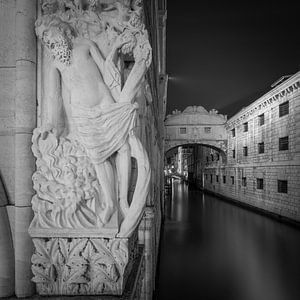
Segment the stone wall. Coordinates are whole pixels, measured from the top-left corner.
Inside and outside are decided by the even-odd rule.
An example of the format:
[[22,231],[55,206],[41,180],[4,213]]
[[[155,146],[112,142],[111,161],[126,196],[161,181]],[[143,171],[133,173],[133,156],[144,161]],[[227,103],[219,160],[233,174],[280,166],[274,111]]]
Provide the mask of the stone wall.
[[[295,221],[300,221],[300,140],[300,72],[298,72],[244,109],[228,120],[226,125],[228,146],[227,153],[227,163],[217,159],[218,151],[203,146],[197,159],[189,163],[199,172],[195,177],[198,186],[206,190],[241,202]],[[279,138],[288,137],[288,149],[279,151]],[[279,116],[280,105],[288,102],[287,114]],[[259,153],[259,143],[264,143],[264,153]],[[284,186],[279,190],[280,180],[287,184],[287,192]],[[264,123],[261,123],[262,115],[264,115]],[[257,185],[263,184],[262,189]],[[203,187],[201,176],[203,175]],[[224,175],[226,182],[223,181]]]

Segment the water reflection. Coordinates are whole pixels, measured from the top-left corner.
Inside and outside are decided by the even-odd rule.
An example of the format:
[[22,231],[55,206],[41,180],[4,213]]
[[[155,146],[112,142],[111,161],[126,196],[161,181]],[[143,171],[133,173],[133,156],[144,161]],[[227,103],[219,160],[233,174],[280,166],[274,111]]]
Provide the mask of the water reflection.
[[173,181],[173,196],[166,204],[172,208],[165,210],[165,224],[162,239],[157,290],[158,291],[156,299],[199,299],[280,300],[300,299],[300,230],[247,210],[237,207],[213,197],[202,193],[178,181]]

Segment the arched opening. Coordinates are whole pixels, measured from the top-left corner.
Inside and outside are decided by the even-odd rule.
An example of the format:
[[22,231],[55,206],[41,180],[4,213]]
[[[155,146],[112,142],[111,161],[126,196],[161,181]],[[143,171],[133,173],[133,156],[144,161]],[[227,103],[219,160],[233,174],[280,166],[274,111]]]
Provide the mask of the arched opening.
[[177,178],[197,185],[198,188],[202,189],[204,186],[204,171],[206,167],[214,162],[219,165],[226,164],[227,155],[224,150],[214,145],[203,143],[184,143],[174,145],[166,149],[165,154],[165,163],[164,170],[165,174],[166,192],[168,192],[168,187],[170,184],[170,178]]

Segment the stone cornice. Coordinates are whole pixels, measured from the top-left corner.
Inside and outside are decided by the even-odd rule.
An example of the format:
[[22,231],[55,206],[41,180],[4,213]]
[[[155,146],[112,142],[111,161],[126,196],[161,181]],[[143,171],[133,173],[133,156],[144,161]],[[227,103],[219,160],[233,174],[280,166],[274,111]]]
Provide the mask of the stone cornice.
[[269,106],[283,97],[291,93],[300,88],[300,71],[292,77],[270,91],[244,109],[228,120],[228,121],[225,125],[225,129],[229,130],[242,123],[246,119],[254,114],[255,114]]

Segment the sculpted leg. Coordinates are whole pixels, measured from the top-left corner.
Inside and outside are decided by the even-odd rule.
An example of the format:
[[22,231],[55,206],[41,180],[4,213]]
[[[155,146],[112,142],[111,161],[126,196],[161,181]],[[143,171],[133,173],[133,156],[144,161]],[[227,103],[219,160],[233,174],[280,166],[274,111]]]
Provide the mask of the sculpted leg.
[[104,205],[103,210],[100,214],[101,221],[105,224],[108,222],[116,208],[116,202],[115,183],[113,169],[111,164],[108,160],[104,162],[95,166],[96,171],[104,196]]
[[128,199],[128,194],[131,166],[131,158],[130,147],[128,143],[125,143],[120,149],[117,154],[116,159],[116,165],[118,177],[119,187],[119,194],[120,200],[119,202],[122,213],[125,218],[125,216],[129,208]]

